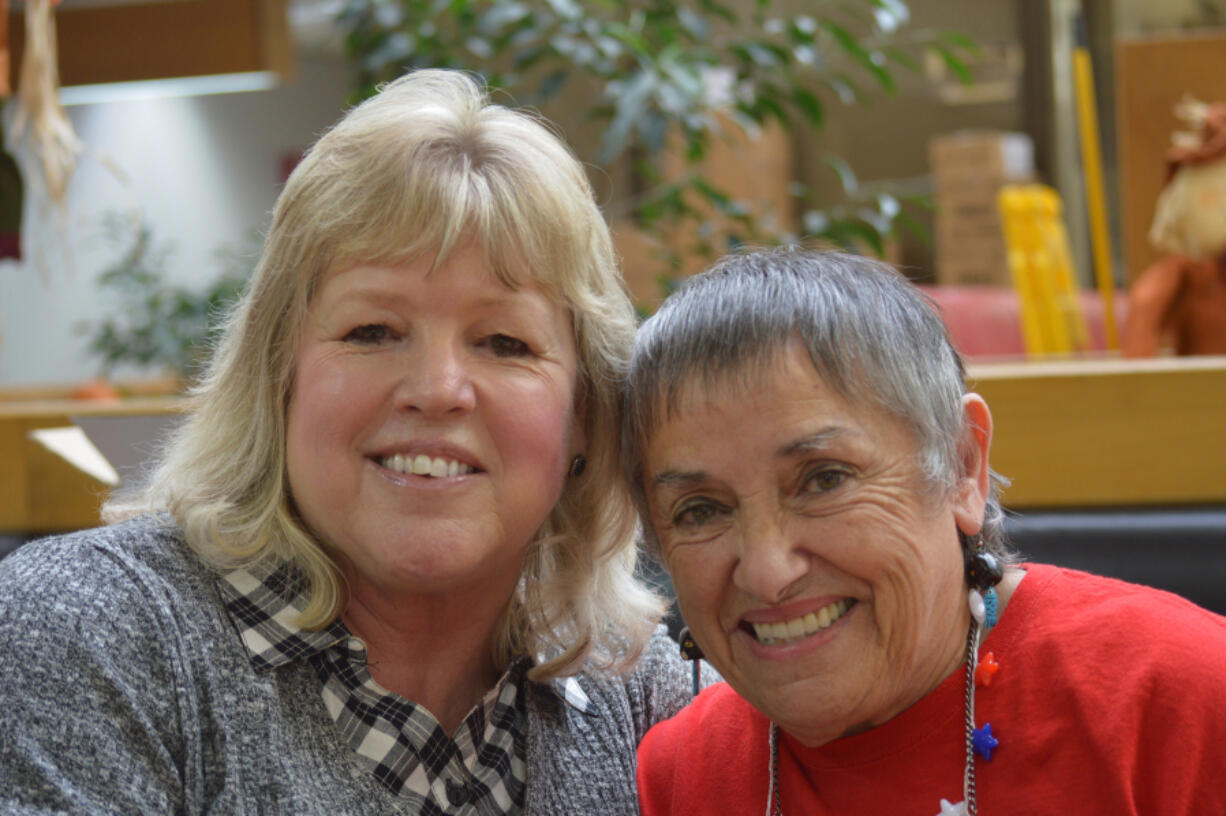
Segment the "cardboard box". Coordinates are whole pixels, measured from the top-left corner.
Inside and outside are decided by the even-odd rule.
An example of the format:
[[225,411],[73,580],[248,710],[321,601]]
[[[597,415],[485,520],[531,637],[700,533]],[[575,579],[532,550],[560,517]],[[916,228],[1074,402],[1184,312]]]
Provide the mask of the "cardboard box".
[[934,177],[952,181],[963,179],[994,180],[1000,184],[1031,181],[1034,175],[1033,145],[1027,134],[1011,132],[966,130],[934,137],[929,144],[930,165]]
[[997,207],[997,196],[1003,185],[1029,183],[1034,178],[1033,145],[1026,134],[994,131],[961,131],[935,137],[929,145],[936,215],[934,220],[937,283],[951,285],[982,284],[1008,286],[1010,282],[1002,223]]

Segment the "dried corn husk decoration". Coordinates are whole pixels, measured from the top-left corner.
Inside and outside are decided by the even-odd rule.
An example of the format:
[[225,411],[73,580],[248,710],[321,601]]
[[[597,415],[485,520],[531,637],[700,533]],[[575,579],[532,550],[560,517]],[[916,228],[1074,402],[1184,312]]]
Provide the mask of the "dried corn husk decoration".
[[[9,133],[11,145],[25,155],[28,183],[38,182],[52,202],[61,207],[66,204],[67,190],[82,147],[59,100],[59,86],[55,24],[51,9],[59,0],[27,0],[25,7],[26,37],[14,112]],[[32,168],[40,171],[30,179]]]

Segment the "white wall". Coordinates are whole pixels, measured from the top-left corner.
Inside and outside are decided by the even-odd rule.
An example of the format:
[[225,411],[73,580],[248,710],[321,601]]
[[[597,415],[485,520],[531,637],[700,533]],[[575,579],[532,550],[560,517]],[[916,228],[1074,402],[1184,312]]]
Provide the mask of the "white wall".
[[[191,285],[213,277],[221,270],[213,255],[220,246],[239,246],[264,229],[281,181],[283,156],[307,147],[316,135],[341,115],[349,88],[349,70],[338,58],[300,58],[296,78],[273,90],[212,96],[74,106],[67,109],[78,135],[89,151],[72,179],[66,223],[58,227],[27,212],[26,221],[40,221],[26,233],[24,262],[0,261],[0,385],[69,384],[96,376],[99,364],[86,355],[86,341],[76,328],[82,321],[94,321],[116,303],[100,296],[93,280],[117,254],[102,239],[101,216],[108,212],[140,212],[150,221],[155,241],[173,246],[169,269],[172,279]],[[127,179],[119,181],[97,157],[104,156],[120,168]],[[33,258],[42,255],[41,270]]]

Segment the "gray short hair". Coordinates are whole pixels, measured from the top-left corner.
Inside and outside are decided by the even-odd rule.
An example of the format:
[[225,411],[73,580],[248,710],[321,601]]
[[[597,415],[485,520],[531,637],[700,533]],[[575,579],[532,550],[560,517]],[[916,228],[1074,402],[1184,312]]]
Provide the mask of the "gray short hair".
[[485,88],[463,72],[424,69],[395,80],[351,111],[318,140],[291,175],[276,204],[260,262],[193,397],[193,408],[143,493],[108,505],[108,521],[144,510],[169,510],[199,554],[218,565],[285,559],[301,568],[310,590],[304,625],[324,626],[340,613],[346,596],[334,564],[297,515],[289,494],[285,463],[286,410],[293,387],[296,341],[313,293],[328,272],[358,263],[396,265],[435,253],[438,260],[470,241],[478,245],[498,277],[511,287],[527,281],[541,286],[571,316],[578,359],[588,466],[581,479],[572,479],[531,546],[520,582],[497,639],[495,659],[547,655],[532,675],[540,679],[581,666],[623,668],[639,654],[660,612],[660,601],[634,579],[636,516],[618,469],[619,392],[637,320],[620,275],[610,234],[581,164],[543,119],[491,103]]
[[[750,376],[753,370],[776,360],[793,340],[801,342],[822,381],[848,402],[865,402],[878,406],[905,424],[917,441],[920,471],[933,491],[949,491],[961,473],[960,441],[964,431],[965,368],[933,303],[889,265],[854,255],[782,248],[747,252],[726,257],[704,273],[687,280],[639,330],[623,395],[622,467],[643,519],[649,545],[658,546],[646,516],[646,499],[642,473],[645,447],[653,430],[678,407],[684,388],[706,391],[730,378]],[[1007,563],[1013,560],[1004,536],[999,490],[1005,481],[994,472],[982,532],[985,547]]]

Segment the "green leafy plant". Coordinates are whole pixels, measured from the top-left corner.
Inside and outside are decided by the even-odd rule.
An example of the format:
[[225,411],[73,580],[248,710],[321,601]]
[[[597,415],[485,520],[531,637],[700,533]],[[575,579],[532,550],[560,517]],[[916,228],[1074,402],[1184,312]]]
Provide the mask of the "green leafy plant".
[[[817,0],[786,4],[763,0],[593,0],[345,0],[338,18],[359,77],[358,98],[373,92],[374,85],[419,67],[463,68],[481,74],[492,87],[504,89],[520,104],[543,106],[572,81],[594,90],[582,115],[603,123],[603,135],[595,155],[587,158],[604,167],[628,158],[636,178],[634,197],[624,205],[647,230],[690,233],[698,251],[717,252],[726,249],[706,239],[721,235],[730,245],[742,241],[815,239],[883,252],[885,237],[907,220],[906,207],[917,198],[887,184],[860,185],[852,168],[839,156],[822,157],[844,191],[838,203],[818,207],[811,190],[798,180],[791,185],[799,216],[796,224],[769,221],[716,185],[700,168],[713,142],[731,127],[749,130],[777,121],[790,130],[801,122],[820,130],[834,105],[854,105],[897,92],[899,71],[919,74],[922,53],[933,50],[957,75],[969,80],[967,61],[975,45],[960,35],[909,28],[910,11],[903,0]],[[662,158],[668,153],[682,156],[685,173],[664,173]]]
[[208,352],[219,333],[227,310],[237,299],[251,275],[246,254],[232,249],[219,250],[217,255],[222,271],[199,288],[192,288],[167,282],[166,269],[171,253],[170,248],[155,243],[149,224],[112,213],[103,219],[106,240],[119,251],[119,257],[97,277],[97,286],[115,301],[116,307],[98,322],[81,324],[78,329],[89,338],[88,351],[100,360],[104,378],[120,363],[172,372],[188,383],[200,374]]

